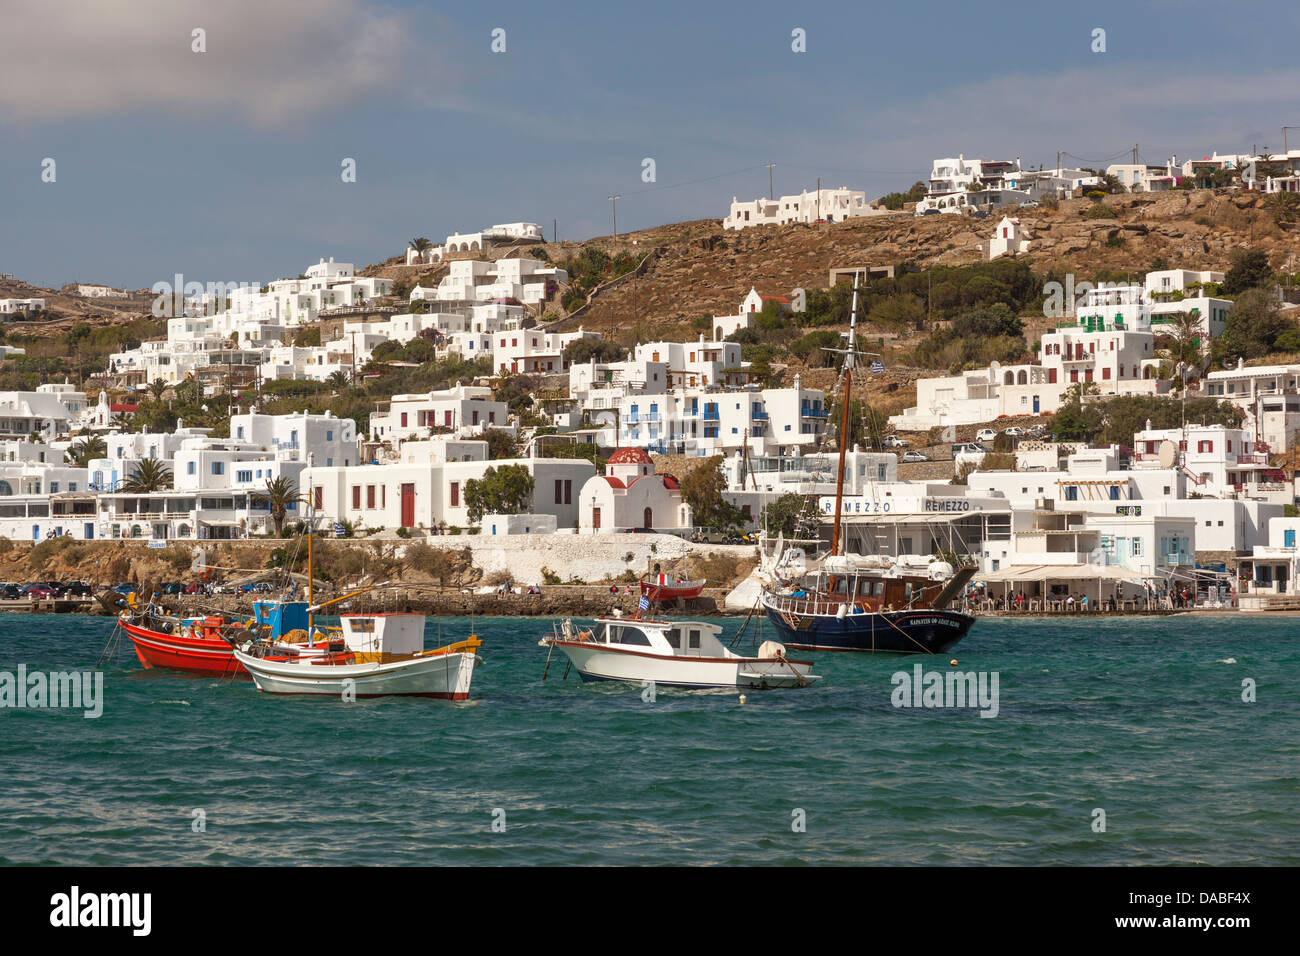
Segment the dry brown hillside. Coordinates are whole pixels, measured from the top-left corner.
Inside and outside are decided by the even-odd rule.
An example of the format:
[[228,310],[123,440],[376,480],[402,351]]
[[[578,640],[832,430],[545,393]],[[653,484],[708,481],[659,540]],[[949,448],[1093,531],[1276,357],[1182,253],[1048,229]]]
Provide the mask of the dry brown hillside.
[[[708,314],[732,314],[752,285],[764,294],[787,295],[792,289],[825,287],[830,268],[914,262],[920,266],[965,264],[982,260],[999,215],[981,219],[950,215],[918,217],[902,214],[825,224],[757,228],[724,233],[719,220],[702,220],[590,241],[610,252],[660,250],[643,275],[601,292],[580,319],[567,323],[598,330],[640,328],[660,334],[687,331],[691,319]],[[1034,240],[1025,259],[1035,271],[1073,272],[1079,281],[1090,279],[1102,270],[1138,271],[1163,258],[1170,268],[1226,270],[1234,250],[1252,246],[1266,250],[1275,268],[1285,268],[1298,247],[1296,231],[1274,222],[1261,194],[1236,190],[1182,190],[1156,194],[1116,195],[1104,200],[1116,213],[1113,219],[1084,218],[1094,203],[1086,199],[1065,200],[1054,210],[1038,206],[1013,211]]]

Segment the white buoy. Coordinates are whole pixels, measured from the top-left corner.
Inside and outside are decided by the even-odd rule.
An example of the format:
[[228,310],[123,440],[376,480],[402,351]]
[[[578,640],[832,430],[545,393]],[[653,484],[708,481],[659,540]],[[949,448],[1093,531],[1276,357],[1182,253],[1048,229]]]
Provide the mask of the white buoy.
[[742,705],[746,704],[747,700],[746,696],[742,693],[739,697],[739,703]]

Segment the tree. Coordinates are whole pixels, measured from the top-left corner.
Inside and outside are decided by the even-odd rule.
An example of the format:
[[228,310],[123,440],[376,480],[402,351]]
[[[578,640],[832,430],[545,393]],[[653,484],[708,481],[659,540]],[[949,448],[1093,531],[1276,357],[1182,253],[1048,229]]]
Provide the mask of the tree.
[[518,457],[518,447],[515,437],[503,428],[487,428],[483,435],[488,444],[489,457],[493,460],[502,459],[512,459]]
[[91,435],[73,444],[65,453],[65,460],[74,467],[83,468],[87,467],[92,460],[106,457],[106,444],[103,438],[97,435]]
[[1229,311],[1224,332],[1215,342],[1214,351],[1215,358],[1225,363],[1235,362],[1239,358],[1249,359],[1261,357],[1273,351],[1280,335],[1291,327],[1281,313],[1272,295],[1264,289],[1253,288],[1238,295]]
[[[848,448],[858,445],[867,448],[874,448],[887,432],[887,417],[881,412],[869,406],[864,399],[852,399],[849,411],[848,436]],[[828,421],[838,435],[843,419],[843,402],[837,396],[828,412]]]
[[784,534],[787,538],[797,535],[801,521],[817,520],[818,516],[817,501],[815,497],[786,492],[774,501],[768,504],[764,510],[764,526],[769,535]]
[[1271,280],[1273,275],[1266,253],[1261,249],[1238,250],[1233,257],[1231,266],[1225,275],[1220,291],[1227,295],[1235,295],[1257,287]]
[[292,479],[283,476],[268,480],[264,491],[259,497],[266,502],[275,530],[276,537],[281,536],[289,508],[300,500],[298,489]]
[[168,489],[172,483],[172,473],[160,459],[148,458],[139,462],[134,473],[125,482],[122,490],[132,493],[148,493]]
[[326,380],[326,384],[332,389],[337,390],[348,386],[348,374],[341,370],[337,370],[329,375]]
[[726,478],[722,470],[723,456],[713,456],[692,469],[679,482],[683,501],[690,507],[697,526],[723,529],[739,526],[743,520],[739,510],[724,500],[723,495],[727,488]]
[[584,337],[571,341],[563,350],[563,358],[566,365],[587,363],[593,360],[600,363],[619,361],[624,357],[624,349],[615,342],[608,340]]
[[146,389],[155,401],[160,401],[168,386],[166,382],[159,377],[150,382]]
[[1178,374],[1182,365],[1182,381],[1186,381],[1189,375],[1199,373],[1203,363],[1202,339],[1204,334],[1200,322],[1200,317],[1184,310],[1169,314],[1169,343],[1164,350],[1166,359],[1170,366],[1171,374]]
[[522,512],[531,504],[535,481],[525,465],[506,465],[499,468],[487,467],[482,479],[470,479],[465,483],[464,498],[470,522],[477,522],[486,514],[517,514]]
[[409,246],[422,256],[427,251],[433,246],[432,242],[428,239],[424,237],[419,237],[409,241]]

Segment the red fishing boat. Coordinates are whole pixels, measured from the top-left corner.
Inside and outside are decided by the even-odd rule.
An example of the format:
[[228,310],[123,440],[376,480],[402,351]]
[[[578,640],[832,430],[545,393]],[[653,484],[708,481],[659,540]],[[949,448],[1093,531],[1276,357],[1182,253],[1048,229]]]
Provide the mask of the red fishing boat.
[[706,580],[693,581],[673,580],[660,573],[652,580],[641,580],[640,585],[642,596],[655,603],[670,603],[678,599],[687,600],[698,598],[707,584]]
[[214,676],[248,676],[233,654],[232,646],[220,635],[229,622],[223,617],[217,616],[189,619],[153,614],[133,615],[125,611],[118,620],[130,639],[140,662],[146,668],[158,667]]

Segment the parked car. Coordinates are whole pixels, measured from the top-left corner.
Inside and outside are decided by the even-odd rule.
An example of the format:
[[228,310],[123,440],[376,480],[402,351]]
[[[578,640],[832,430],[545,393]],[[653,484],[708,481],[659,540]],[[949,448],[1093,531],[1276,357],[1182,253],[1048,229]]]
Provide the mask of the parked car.
[[18,600],[22,598],[21,588],[15,584],[4,584],[0,586],[0,600]]
[[82,597],[86,597],[93,596],[94,592],[93,588],[87,583],[82,581],[76,581],[65,584],[63,590],[65,596]]
[[1026,430],[1018,426],[1012,426],[1003,430],[1002,434],[1012,437],[1020,437],[1026,435]]
[[997,436],[996,430],[989,428],[985,428],[976,433],[976,442],[991,442],[996,440]]
[[47,584],[42,582],[34,582],[25,586],[21,590],[21,597],[38,600],[44,600],[53,598],[57,596],[57,592]]
[[129,582],[123,582],[113,586],[111,590],[122,595],[128,595],[137,590],[137,585]]
[[929,456],[921,452],[913,450],[910,450],[903,453],[900,459],[902,463],[926,462],[932,460]]
[[1035,437],[1042,436],[1048,432],[1047,426],[1040,424],[1035,424],[1028,429],[1028,434]]
[[883,447],[888,448],[905,448],[909,447],[909,442],[894,435],[889,435],[884,438],[882,442]]
[[183,593],[183,586],[178,582],[164,582],[159,587],[160,593],[164,595],[177,595]]

